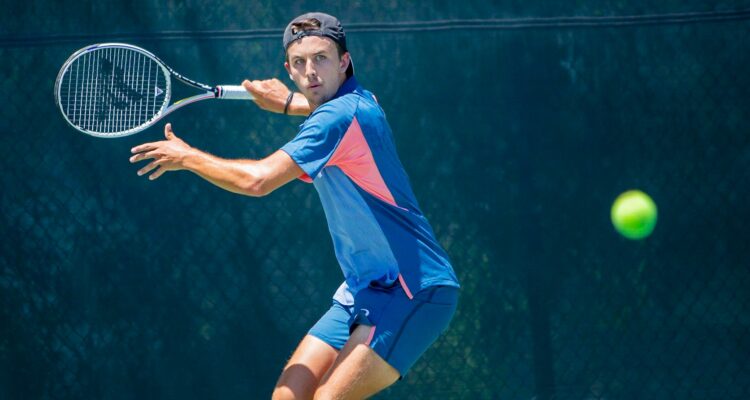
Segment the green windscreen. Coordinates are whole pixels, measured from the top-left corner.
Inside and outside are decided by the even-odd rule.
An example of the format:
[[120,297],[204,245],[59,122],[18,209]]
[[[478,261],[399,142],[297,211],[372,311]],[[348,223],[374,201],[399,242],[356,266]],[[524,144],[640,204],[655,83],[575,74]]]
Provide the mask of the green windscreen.
[[[260,199],[228,193],[187,172],[170,172],[153,182],[139,176],[128,159],[133,146],[162,139],[166,121],[188,144],[224,158],[263,158],[293,138],[304,118],[267,113],[250,102],[207,101],[185,107],[150,129],[123,139],[97,139],[77,132],[66,123],[54,101],[53,86],[60,66],[73,51],[96,42],[126,42],[148,49],[184,76],[210,84],[238,84],[244,79],[279,78],[289,86],[280,37],[288,20],[304,12],[319,9],[341,18],[359,82],[376,95],[387,116],[403,164],[421,206],[450,257],[462,285],[458,310],[449,328],[402,379],[376,399],[750,399],[750,255],[747,228],[750,217],[750,5],[747,1],[337,2],[168,2],[140,0],[129,2],[3,2],[0,29],[0,88],[5,98],[0,127],[0,399],[269,399],[277,378],[294,347],[329,306],[342,277],[315,187],[297,180]],[[610,207],[620,192],[639,188],[652,197],[660,212],[653,235],[638,242],[620,236],[610,222]],[[197,92],[173,80],[175,101]]]

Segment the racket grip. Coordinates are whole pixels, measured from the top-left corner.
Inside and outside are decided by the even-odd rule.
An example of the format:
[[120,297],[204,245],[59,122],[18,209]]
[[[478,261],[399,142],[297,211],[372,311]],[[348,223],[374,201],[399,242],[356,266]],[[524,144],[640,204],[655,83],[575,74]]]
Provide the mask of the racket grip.
[[220,99],[237,100],[253,100],[253,96],[242,86],[238,85],[224,85],[220,86],[217,86],[217,93],[216,97]]

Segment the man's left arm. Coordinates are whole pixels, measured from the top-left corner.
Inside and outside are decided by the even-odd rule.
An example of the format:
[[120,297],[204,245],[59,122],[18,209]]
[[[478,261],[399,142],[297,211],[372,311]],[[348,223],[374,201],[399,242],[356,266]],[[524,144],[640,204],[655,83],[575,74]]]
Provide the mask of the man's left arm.
[[284,152],[280,150],[261,160],[232,160],[220,158],[194,148],[190,146],[175,135],[171,128],[171,124],[166,124],[165,129],[166,141],[147,143],[134,147],[131,151],[134,155],[130,158],[130,162],[134,163],[144,160],[154,160],[138,171],[138,175],[143,175],[153,171],[149,177],[150,181],[156,179],[167,171],[188,170],[200,176],[211,183],[224,189],[235,193],[252,196],[263,196],[304,174],[303,170]]

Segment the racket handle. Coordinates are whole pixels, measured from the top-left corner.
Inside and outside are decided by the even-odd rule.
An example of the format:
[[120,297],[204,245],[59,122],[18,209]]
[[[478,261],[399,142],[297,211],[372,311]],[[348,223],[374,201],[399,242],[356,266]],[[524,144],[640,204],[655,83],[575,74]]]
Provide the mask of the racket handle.
[[222,99],[235,100],[253,100],[253,96],[242,86],[238,85],[224,85],[220,86],[217,86],[217,91],[216,98]]

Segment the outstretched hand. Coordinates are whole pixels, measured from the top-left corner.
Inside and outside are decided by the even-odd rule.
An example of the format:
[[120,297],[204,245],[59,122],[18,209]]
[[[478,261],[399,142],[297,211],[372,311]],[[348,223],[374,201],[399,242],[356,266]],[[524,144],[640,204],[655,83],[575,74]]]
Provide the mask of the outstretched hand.
[[158,167],[158,169],[148,177],[151,180],[155,180],[168,171],[174,171],[184,169],[183,162],[185,158],[193,149],[181,139],[176,136],[172,130],[170,123],[167,123],[164,128],[166,140],[162,141],[142,144],[131,149],[131,153],[135,154],[129,159],[132,164],[143,160],[152,159],[154,160],[137,172],[139,176],[146,174]]

